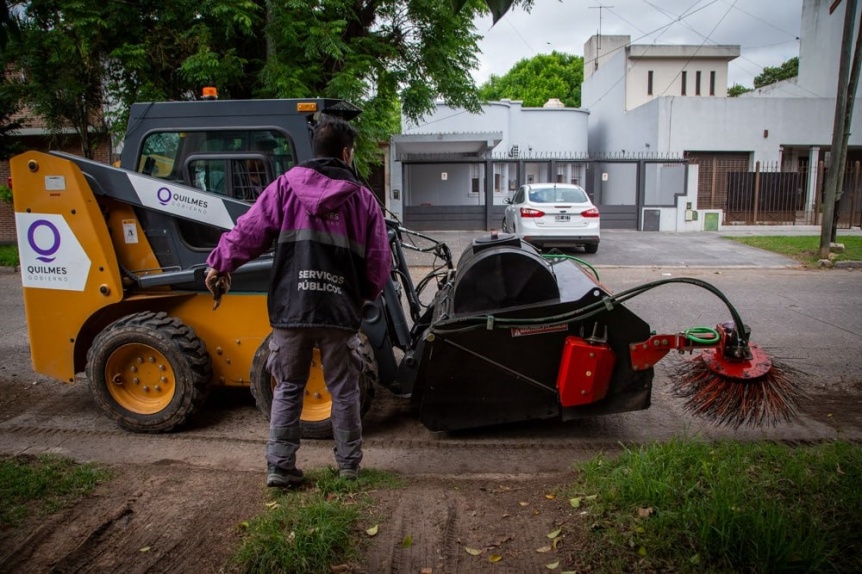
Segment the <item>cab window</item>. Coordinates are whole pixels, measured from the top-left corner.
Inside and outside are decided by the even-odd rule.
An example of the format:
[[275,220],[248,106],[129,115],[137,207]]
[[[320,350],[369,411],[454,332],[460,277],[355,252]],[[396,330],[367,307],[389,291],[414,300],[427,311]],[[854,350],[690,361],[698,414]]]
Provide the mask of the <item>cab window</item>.
[[[143,142],[137,170],[147,175],[184,184],[204,191],[247,202],[254,202],[269,183],[296,164],[295,146],[287,134],[275,129],[239,130],[178,131],[150,133]],[[212,250],[223,230],[186,220],[178,220],[179,233],[183,241],[192,249]]]

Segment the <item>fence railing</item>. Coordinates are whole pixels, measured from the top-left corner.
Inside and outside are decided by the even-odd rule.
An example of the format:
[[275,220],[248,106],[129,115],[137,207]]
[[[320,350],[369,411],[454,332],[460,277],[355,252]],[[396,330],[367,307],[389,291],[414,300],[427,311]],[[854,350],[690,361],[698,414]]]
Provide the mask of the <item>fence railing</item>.
[[[821,221],[823,192],[826,179],[826,169],[822,161],[811,170],[809,165],[801,164],[791,170],[783,169],[776,163],[766,163],[756,162],[754,172],[737,165],[716,166],[714,162],[701,164],[702,175],[699,179],[699,207],[723,209],[725,225],[795,225],[804,224],[819,225]],[[836,212],[838,229],[862,226],[862,165],[858,161],[848,165],[845,172],[842,193]]]

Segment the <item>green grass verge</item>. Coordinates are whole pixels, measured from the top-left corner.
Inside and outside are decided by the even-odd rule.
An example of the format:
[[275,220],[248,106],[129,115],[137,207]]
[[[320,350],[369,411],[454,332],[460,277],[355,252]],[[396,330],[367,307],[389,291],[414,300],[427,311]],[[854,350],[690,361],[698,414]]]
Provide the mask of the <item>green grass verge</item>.
[[599,564],[605,572],[633,571],[716,572],[862,572],[862,447],[844,442],[832,442],[810,447],[791,447],[767,443],[707,443],[674,439],[668,443],[627,450],[615,459],[601,457],[575,467],[580,476],[567,495],[591,501],[581,506],[590,513],[592,543],[588,544],[586,563]]
[[19,258],[17,246],[11,245],[0,246],[0,266],[9,266],[13,267],[19,265]]
[[70,460],[55,456],[45,455],[37,458],[31,457],[15,457],[0,460],[0,526],[16,526],[32,511],[49,514],[87,495],[100,483],[109,479],[111,475],[109,470],[97,464],[77,464]]
[[[819,236],[725,236],[725,238],[755,247],[784,255],[798,260],[810,266],[816,265],[819,260],[819,248],[820,240]],[[845,244],[845,252],[835,254],[835,261],[849,260],[858,261],[862,260],[862,236],[844,236],[838,235],[837,242]]]
[[368,491],[384,488],[399,488],[403,484],[395,475],[372,469],[363,469],[358,480],[353,482],[339,479],[335,470],[331,468],[306,473],[306,485],[296,490],[272,490],[266,511],[242,525],[245,531],[241,545],[230,560],[230,566],[240,572],[265,574],[288,573],[296,574],[330,572],[330,567],[348,562],[357,557],[363,539],[358,524],[364,516],[363,511],[371,501]]

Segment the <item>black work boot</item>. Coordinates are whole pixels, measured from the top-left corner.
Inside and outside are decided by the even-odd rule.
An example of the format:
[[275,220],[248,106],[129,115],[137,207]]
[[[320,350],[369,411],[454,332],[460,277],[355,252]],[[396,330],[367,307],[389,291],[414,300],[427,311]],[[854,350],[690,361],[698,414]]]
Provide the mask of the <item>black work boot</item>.
[[298,486],[304,481],[304,473],[298,469],[284,469],[268,464],[267,487],[280,488],[288,488]]

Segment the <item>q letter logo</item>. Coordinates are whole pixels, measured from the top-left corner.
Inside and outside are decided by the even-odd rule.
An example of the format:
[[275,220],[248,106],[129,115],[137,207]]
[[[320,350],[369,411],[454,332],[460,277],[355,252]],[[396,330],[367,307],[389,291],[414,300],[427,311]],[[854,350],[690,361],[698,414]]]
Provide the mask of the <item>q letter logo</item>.
[[[61,243],[61,237],[58,229],[50,222],[44,219],[40,219],[33,222],[29,228],[28,233],[28,241],[31,248],[39,255],[38,260],[47,263],[53,262],[56,258],[52,256],[59,250]],[[43,227],[46,228],[50,236],[50,240],[45,242],[46,236],[45,232],[40,233],[38,240],[43,245],[49,244],[48,248],[42,248],[37,242],[37,230]]]
[[161,187],[157,192],[157,198],[160,204],[164,206],[170,202],[172,194],[170,190],[165,187]]

